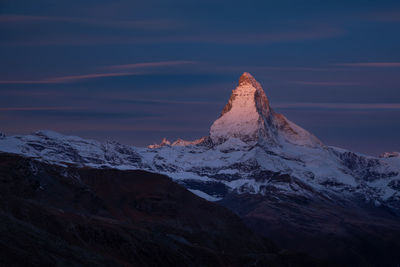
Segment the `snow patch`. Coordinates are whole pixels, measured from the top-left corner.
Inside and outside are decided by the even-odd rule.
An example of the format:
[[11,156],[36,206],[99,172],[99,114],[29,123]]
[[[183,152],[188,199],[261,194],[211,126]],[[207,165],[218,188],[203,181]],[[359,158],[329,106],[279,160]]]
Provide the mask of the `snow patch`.
[[215,197],[205,193],[199,190],[189,189],[188,189],[189,191],[198,196],[206,200],[214,202],[223,199],[221,198]]

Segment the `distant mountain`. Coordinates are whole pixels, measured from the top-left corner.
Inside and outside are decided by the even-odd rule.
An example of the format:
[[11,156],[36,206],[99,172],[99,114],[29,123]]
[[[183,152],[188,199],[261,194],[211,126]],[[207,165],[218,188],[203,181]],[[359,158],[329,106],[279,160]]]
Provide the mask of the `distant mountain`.
[[[397,152],[386,153],[379,157],[373,157],[326,145],[311,134],[272,109],[261,85],[247,72],[239,78],[239,84],[232,94],[220,117],[212,124],[209,136],[193,141],[178,140],[174,142],[164,141],[160,144],[142,148],[122,145],[114,142],[102,143],[77,137],[63,135],[49,131],[41,131],[31,135],[0,137],[0,151],[18,154],[35,158],[41,161],[62,165],[88,166],[96,168],[139,169],[165,174],[194,193],[210,201],[217,201],[233,210],[243,218],[247,224],[260,233],[273,239],[282,246],[308,252],[326,251],[316,256],[335,258],[340,264],[352,257],[357,264],[364,261],[371,262],[369,249],[375,252],[379,260],[386,257],[389,263],[398,262],[399,257],[393,256],[391,248],[382,249],[388,242],[397,248],[399,242],[400,188],[400,158]],[[379,238],[379,231],[383,234],[392,233],[392,237]],[[354,238],[356,233],[369,240]],[[306,245],[301,245],[301,240],[310,240]]]

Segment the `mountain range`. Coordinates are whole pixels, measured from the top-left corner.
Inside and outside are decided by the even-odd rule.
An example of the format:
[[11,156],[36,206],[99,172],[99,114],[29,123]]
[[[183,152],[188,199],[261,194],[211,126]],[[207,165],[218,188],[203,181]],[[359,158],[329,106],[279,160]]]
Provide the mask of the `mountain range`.
[[[165,139],[159,144],[150,145],[144,148],[125,145],[114,142],[103,143],[74,136],[68,136],[50,131],[39,131],[30,135],[0,136],[0,152],[14,154],[39,162],[65,168],[117,169],[123,171],[140,170],[167,176],[199,197],[226,207],[238,215],[245,224],[256,234],[270,239],[282,248],[297,252],[306,253],[316,258],[342,265],[394,266],[400,263],[400,207],[400,153],[389,152],[377,157],[362,154],[324,144],[315,136],[272,109],[268,98],[260,84],[248,73],[243,73],[219,117],[210,127],[209,135],[193,141],[178,140],[171,142]],[[46,183],[37,186],[45,188]]]

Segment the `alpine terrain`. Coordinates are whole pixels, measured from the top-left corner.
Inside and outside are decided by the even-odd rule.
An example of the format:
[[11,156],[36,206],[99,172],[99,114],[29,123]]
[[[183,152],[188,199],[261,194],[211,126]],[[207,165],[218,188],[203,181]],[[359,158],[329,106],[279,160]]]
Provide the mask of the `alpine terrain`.
[[52,164],[61,167],[88,167],[100,169],[143,170],[166,175],[195,194],[207,200],[215,202],[232,210],[251,228],[258,234],[271,239],[282,248],[310,254],[316,258],[325,259],[340,265],[394,266],[400,263],[400,170],[400,154],[396,152],[385,153],[379,158],[325,145],[318,138],[273,110],[261,85],[248,73],[244,73],[239,80],[220,116],[211,126],[208,136],[193,141],[177,140],[173,142],[164,139],[162,143],[142,148],[124,145],[114,142],[102,143],[73,136],[67,136],[50,131],[41,131],[25,136],[0,136],[0,151],[24,156],[46,164]]

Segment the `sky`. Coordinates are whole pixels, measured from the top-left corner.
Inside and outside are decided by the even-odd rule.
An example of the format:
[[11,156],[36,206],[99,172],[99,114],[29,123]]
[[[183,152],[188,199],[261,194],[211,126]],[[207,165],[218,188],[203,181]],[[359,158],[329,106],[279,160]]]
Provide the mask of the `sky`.
[[112,140],[125,144],[141,146],[160,142],[163,137],[173,140],[180,138],[191,140],[207,135],[212,122],[216,120],[243,72],[249,72],[262,84],[273,108],[315,135],[326,144],[373,155],[388,151],[400,151],[400,1],[281,1],[153,0],[142,1],[128,0],[67,0],[0,0],[0,131],[7,135],[26,134],[45,129],[102,141]]

